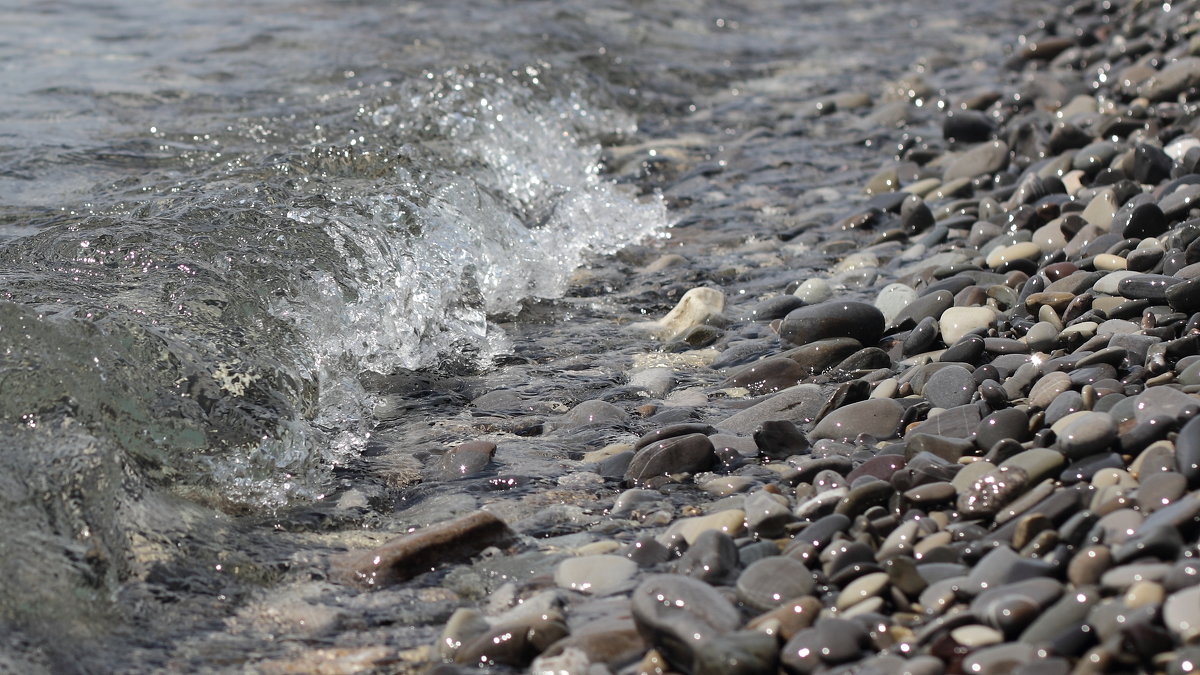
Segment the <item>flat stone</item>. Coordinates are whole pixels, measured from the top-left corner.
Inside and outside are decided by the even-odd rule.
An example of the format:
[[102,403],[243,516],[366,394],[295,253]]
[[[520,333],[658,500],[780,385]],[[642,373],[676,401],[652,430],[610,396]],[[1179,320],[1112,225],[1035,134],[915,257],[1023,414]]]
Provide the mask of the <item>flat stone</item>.
[[883,315],[885,323],[889,325],[898,314],[918,297],[916,290],[905,284],[893,283],[886,286],[877,294],[874,305]]
[[715,450],[707,435],[700,433],[695,433],[655,442],[640,449],[631,461],[625,474],[625,480],[635,483],[642,482],[653,477],[687,472],[694,473],[708,469],[718,460]]
[[559,587],[595,595],[605,595],[621,589],[632,579],[638,568],[635,562],[623,556],[611,555],[592,555],[565,559],[560,562],[554,573],[554,580]]
[[939,319],[939,330],[945,343],[949,345],[955,343],[965,334],[982,328],[987,328],[995,319],[996,313],[989,307],[951,307],[943,312]]
[[855,438],[861,434],[866,434],[878,439],[887,439],[895,436],[904,412],[903,406],[894,399],[870,399],[845,406],[830,413],[817,424],[809,435],[810,440],[825,439],[842,440]]
[[331,559],[331,577],[337,581],[365,587],[381,587],[399,583],[444,564],[466,561],[490,546],[505,547],[515,542],[515,535],[503,521],[488,512],[478,511],[460,518],[421,529],[413,533],[391,540],[376,549],[347,553]]
[[719,422],[714,425],[723,430],[737,434],[751,434],[764,422],[774,420],[790,421],[798,425],[806,425],[812,421],[825,405],[832,393],[832,388],[824,388],[811,384],[800,384],[777,393],[766,399]]
[[982,143],[967,151],[956,156],[947,166],[942,178],[945,182],[961,178],[970,178],[995,172],[1005,167],[1008,163],[1009,149],[1006,143],[1002,141],[992,141]]
[[865,303],[849,301],[827,301],[818,304],[802,307],[792,311],[784,318],[780,326],[780,336],[784,340],[801,345],[828,338],[847,337],[855,339],[864,345],[873,346],[880,340],[885,326],[882,313],[874,307]]
[[1071,422],[1059,436],[1058,444],[1061,451],[1070,459],[1078,459],[1107,449],[1117,440],[1117,427],[1111,416],[1105,413],[1087,412]]
[[769,610],[812,592],[814,585],[813,575],[801,561],[785,556],[773,556],[756,561],[744,570],[738,579],[736,588],[738,599],[753,610],[761,612]]
[[665,543],[669,544],[679,539],[681,539],[691,546],[704,531],[715,530],[732,537],[740,537],[745,530],[745,512],[740,509],[727,509],[710,514],[680,519],[674,522],[659,538]]
[[444,454],[441,459],[439,468],[442,479],[452,479],[466,477],[477,473],[485,468],[491,460],[496,450],[496,444],[489,441],[469,441],[455,447]]
[[951,365],[937,371],[930,376],[923,389],[922,393],[930,403],[936,407],[949,408],[969,403],[976,388],[976,384],[973,374],[963,366]]

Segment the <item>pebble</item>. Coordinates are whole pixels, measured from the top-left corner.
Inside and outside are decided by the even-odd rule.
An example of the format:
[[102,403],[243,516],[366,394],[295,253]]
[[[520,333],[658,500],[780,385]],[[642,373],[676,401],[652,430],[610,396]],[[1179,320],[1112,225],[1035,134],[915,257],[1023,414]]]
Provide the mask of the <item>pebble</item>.
[[671,664],[685,672],[691,671],[697,649],[715,638],[734,631],[741,625],[741,619],[736,608],[712,586],[701,581],[678,575],[660,574],[647,576],[631,594],[632,617],[640,630]]
[[809,435],[810,440],[825,439],[841,440],[857,438],[862,433],[878,439],[892,438],[896,433],[904,412],[903,406],[894,399],[870,399],[850,404],[838,409],[829,414],[817,424]]
[[721,291],[708,287],[697,287],[686,292],[674,308],[658,321],[639,325],[646,328],[658,339],[666,341],[676,339],[691,329],[702,324],[708,317],[719,314],[724,310],[726,299]]
[[939,319],[939,331],[944,342],[948,345],[957,342],[964,334],[988,327],[995,319],[995,313],[991,308],[983,307],[950,307],[943,312]]
[[782,339],[795,344],[804,345],[823,339],[843,337],[853,338],[864,345],[870,346],[876,344],[882,335],[885,326],[882,313],[872,305],[849,301],[827,301],[818,304],[805,306],[792,311],[783,319],[779,332]]
[[595,595],[605,595],[622,589],[633,577],[637,570],[637,564],[626,557],[614,555],[592,555],[566,559],[559,563],[554,573],[554,581],[559,587]]

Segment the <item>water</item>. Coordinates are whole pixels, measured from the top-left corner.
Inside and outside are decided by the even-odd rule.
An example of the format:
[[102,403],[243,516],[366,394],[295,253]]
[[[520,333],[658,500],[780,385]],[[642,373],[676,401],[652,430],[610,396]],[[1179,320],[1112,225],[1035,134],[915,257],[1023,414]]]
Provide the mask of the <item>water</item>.
[[[813,2],[509,3],[463,0],[442,4],[293,0],[0,4],[0,383],[0,532],[0,670],[234,669],[279,649],[263,602],[319,568],[325,551],[362,543],[355,532],[431,522],[495,497],[496,484],[440,485],[420,468],[432,449],[481,431],[462,404],[484,392],[508,386],[552,413],[619,383],[603,361],[628,359],[648,347],[612,320],[668,307],[656,289],[624,288],[619,259],[598,257],[639,241],[665,247],[670,222],[739,239],[787,228],[804,209],[837,199],[876,162],[895,132],[850,118],[810,115],[815,98],[849,89],[876,92],[926,56],[961,62],[960,76],[973,77],[972,60],[996,52],[1013,9],[981,2],[868,7]],[[527,492],[552,486],[569,456],[560,444],[531,440],[509,469]],[[427,597],[398,646],[422,644],[445,607]],[[308,600],[348,625],[329,634],[354,634],[355,600]],[[700,268],[734,264],[715,247]],[[603,438],[579,438],[570,453]]]

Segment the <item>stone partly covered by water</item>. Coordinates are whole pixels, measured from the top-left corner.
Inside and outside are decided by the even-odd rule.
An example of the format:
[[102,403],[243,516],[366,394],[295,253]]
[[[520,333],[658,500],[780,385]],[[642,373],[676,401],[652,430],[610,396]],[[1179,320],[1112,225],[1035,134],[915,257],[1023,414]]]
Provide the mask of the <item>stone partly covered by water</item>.
[[[249,7],[210,45],[162,39],[158,27],[112,25],[70,46],[104,52],[142,35],[172,57],[139,70],[151,84],[97,78],[102,107],[73,87],[22,84],[49,112],[16,111],[18,140],[1,152],[7,286],[0,317],[7,395],[0,405],[9,451],[0,455],[7,546],[0,547],[0,671],[468,672],[480,668],[574,673],[1063,672],[1194,672],[1200,631],[1200,205],[1200,70],[1193,30],[1200,3],[1077,2],[1057,10],[987,3],[708,7],[668,0],[653,6],[562,2],[556,11],[464,1],[394,14],[370,5],[297,11],[340,40]],[[81,96],[113,123],[44,144],[34,131]],[[293,60],[319,76],[258,67],[261,55]],[[87,204],[42,203],[52,193],[87,195]],[[671,219],[670,236],[628,245]],[[80,187],[79,162],[107,182]],[[57,58],[69,48],[4,51]],[[217,9],[187,19],[222,24]],[[1012,15],[1033,26],[1018,40]]]

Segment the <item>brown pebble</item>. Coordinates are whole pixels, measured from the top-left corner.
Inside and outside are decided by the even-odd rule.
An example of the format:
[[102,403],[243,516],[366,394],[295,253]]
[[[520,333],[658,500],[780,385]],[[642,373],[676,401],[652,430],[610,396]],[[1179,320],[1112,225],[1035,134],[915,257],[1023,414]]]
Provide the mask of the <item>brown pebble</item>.
[[1068,276],[1078,270],[1078,267],[1073,263],[1065,261],[1048,265],[1041,270],[1044,275],[1052,282],[1053,282]]
[[1068,580],[1077,587],[1099,583],[1101,576],[1112,566],[1112,555],[1107,547],[1100,545],[1093,545],[1085,548],[1078,552],[1068,564],[1067,573]]
[[461,518],[428,527],[390,541],[372,550],[345,553],[331,558],[330,576],[335,581],[367,587],[381,587],[404,581],[434,568],[443,563],[463,561],[492,546],[507,547],[514,539],[514,534],[503,521],[488,512],[477,511]]

